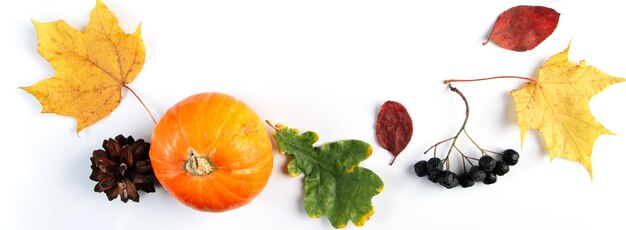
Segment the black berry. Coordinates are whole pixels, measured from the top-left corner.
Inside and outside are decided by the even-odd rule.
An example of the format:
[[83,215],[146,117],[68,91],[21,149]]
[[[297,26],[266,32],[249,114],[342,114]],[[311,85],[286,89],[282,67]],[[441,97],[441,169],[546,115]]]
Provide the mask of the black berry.
[[432,158],[430,158],[427,163],[427,169],[428,173],[432,174],[433,172],[437,172],[442,171],[443,167],[443,163],[440,158],[434,157]]
[[475,182],[474,182],[469,173],[465,173],[461,175],[460,175],[458,179],[459,180],[459,184],[464,188],[471,187],[473,186]]
[[435,171],[427,175],[428,180],[429,180],[434,183],[438,183],[438,178],[439,174],[443,171]]
[[493,172],[499,176],[503,176],[504,175],[508,172],[509,172],[509,165],[503,161],[500,160],[496,162],[496,166]]
[[483,171],[477,166],[472,166],[470,169],[469,174],[471,178],[474,182],[480,182],[484,180],[486,173]]
[[486,172],[490,172],[494,170],[496,166],[496,160],[492,157],[487,155],[483,155],[479,160],[479,166],[482,170]]
[[507,149],[502,153],[503,155],[502,160],[508,164],[509,165],[511,166],[516,165],[519,159],[519,153],[516,151],[512,149]]
[[495,183],[497,180],[497,176],[496,174],[492,172],[487,172],[483,181],[484,184],[489,185]]
[[445,170],[440,173],[438,177],[438,183],[448,189],[450,189],[456,187],[459,183],[457,176],[455,173],[448,170]]
[[428,163],[424,160],[422,160],[418,162],[414,165],[414,168],[415,172],[418,177],[423,177],[428,175],[427,164]]

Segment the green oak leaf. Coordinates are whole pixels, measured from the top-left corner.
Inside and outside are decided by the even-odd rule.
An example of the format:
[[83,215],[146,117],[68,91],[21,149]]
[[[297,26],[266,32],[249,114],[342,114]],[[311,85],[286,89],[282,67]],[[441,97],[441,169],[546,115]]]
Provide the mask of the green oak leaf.
[[318,139],[317,134],[309,131],[302,134],[296,129],[292,129],[280,124],[272,127],[277,131],[273,135],[278,145],[278,149],[281,154],[288,154],[290,158],[288,165],[288,173],[292,176],[304,175],[305,190],[304,207],[309,217],[318,218],[326,214],[334,228],[342,228],[346,226],[348,221],[352,221],[356,226],[362,226],[374,212],[374,208],[371,202],[372,197],[380,193],[384,186],[382,180],[374,173],[368,169],[359,166],[360,162],[368,158],[372,152],[372,148],[368,143],[357,140],[344,140],[323,144],[318,147],[312,147]]

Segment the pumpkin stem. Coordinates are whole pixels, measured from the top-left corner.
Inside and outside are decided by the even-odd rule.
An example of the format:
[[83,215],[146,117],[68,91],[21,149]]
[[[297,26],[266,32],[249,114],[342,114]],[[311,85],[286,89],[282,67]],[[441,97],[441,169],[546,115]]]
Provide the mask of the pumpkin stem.
[[189,149],[188,151],[189,155],[188,160],[184,162],[186,163],[184,167],[186,171],[194,175],[199,176],[209,175],[214,169],[214,165],[210,162],[208,158],[198,155],[193,149]]

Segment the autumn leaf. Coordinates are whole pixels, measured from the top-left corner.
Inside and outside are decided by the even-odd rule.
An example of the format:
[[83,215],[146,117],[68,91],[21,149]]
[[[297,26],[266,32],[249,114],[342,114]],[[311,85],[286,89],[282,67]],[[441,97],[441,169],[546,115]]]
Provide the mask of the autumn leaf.
[[603,134],[613,134],[596,120],[593,116],[588,105],[591,97],[599,93],[610,85],[624,81],[626,79],[610,76],[591,66],[587,66],[583,60],[578,64],[568,61],[569,45],[565,50],[549,58],[539,70],[536,82],[528,82],[520,88],[511,92],[516,106],[522,142],[528,129],[535,129],[541,132],[545,140],[551,159],[558,157],[580,162],[588,171],[592,177],[591,157],[593,145],[598,137]]
[[367,143],[357,140],[344,140],[323,144],[318,147],[312,147],[318,139],[317,134],[311,131],[300,134],[297,129],[292,129],[282,125],[276,125],[274,137],[278,145],[279,153],[288,154],[290,158],[288,165],[288,173],[292,176],[304,175],[305,190],[304,207],[310,217],[316,218],[326,215],[334,228],[344,228],[349,220],[358,226],[362,226],[374,212],[374,208],[371,202],[372,197],[380,193],[384,186],[382,181],[374,172],[359,166],[360,162],[368,158],[372,152],[372,147]]
[[525,51],[533,49],[551,35],[556,28],[561,14],[551,8],[540,6],[517,6],[509,9],[504,12],[498,17],[494,26],[487,40],[482,44],[485,45],[491,40],[503,48],[516,51]]
[[145,48],[140,35],[141,30],[139,26],[134,34],[127,34],[118,26],[118,21],[114,15],[102,2],[98,0],[95,8],[91,13],[90,20],[85,32],[74,29],[62,20],[44,23],[33,21],[38,35],[38,52],[52,65],[56,74],[51,78],[40,81],[29,87],[21,88],[36,97],[42,105],[42,112],[74,117],[77,121],[77,132],[107,116],[119,105],[121,98],[121,89],[134,80],[144,65]]
[[413,131],[413,126],[411,118],[406,108],[401,103],[393,101],[387,101],[382,105],[377,117],[376,126],[376,134],[378,143],[385,149],[394,155],[393,159],[389,165],[393,164],[396,158],[407,146],[411,139]]

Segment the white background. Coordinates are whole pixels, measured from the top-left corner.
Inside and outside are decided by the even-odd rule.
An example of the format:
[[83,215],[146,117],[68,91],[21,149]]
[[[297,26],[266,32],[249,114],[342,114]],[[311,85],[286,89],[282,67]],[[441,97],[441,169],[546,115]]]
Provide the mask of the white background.
[[[172,105],[191,94],[207,91],[225,92],[243,100],[264,119],[319,133],[320,143],[350,138],[365,140],[373,145],[375,153],[361,165],[375,171],[385,182],[384,191],[372,199],[377,211],[362,229],[622,229],[626,204],[623,168],[626,160],[626,111],[622,110],[626,96],[626,84],[614,85],[592,99],[591,108],[595,117],[617,136],[602,135],[594,145],[592,161],[594,169],[593,181],[581,164],[560,159],[550,160],[541,138],[535,131],[529,132],[522,150],[520,163],[494,185],[447,190],[413,174],[412,164],[427,157],[421,154],[428,146],[455,133],[463,118],[463,103],[440,82],[448,78],[471,78],[507,75],[532,76],[544,60],[563,50],[572,39],[570,60],[583,60],[611,75],[626,77],[624,22],[626,18],[620,1],[423,1],[323,0],[185,1],[105,0],[126,31],[131,32],[141,23],[147,51],[145,66],[132,85],[158,118]],[[34,97],[18,89],[53,75],[54,71],[36,51],[36,33],[30,20],[45,21],[64,19],[72,26],[84,29],[96,0],[24,0],[0,2],[0,97],[2,101],[0,167],[0,229],[333,229],[326,218],[308,218],[303,207],[303,187],[301,178],[291,178],[285,172],[286,157],[275,152],[274,170],[264,191],[249,205],[224,213],[203,213],[184,206],[160,187],[156,193],[141,194],[141,203],[108,202],[104,194],[92,192],[95,182],[89,180],[91,151],[100,147],[103,139],[122,133],[149,140],[154,126],[135,98],[127,90],[120,105],[111,115],[76,135],[74,119],[50,114],[40,114],[41,106]],[[520,80],[498,80],[489,82],[455,84],[468,97],[472,113],[467,129],[484,148],[499,150],[510,148],[520,149],[520,140],[514,106],[507,92],[522,85]],[[500,12],[520,4],[546,5],[562,13],[555,33],[534,50],[522,53],[505,50],[493,44],[481,46]],[[405,105],[413,117],[415,130],[412,141],[393,166],[388,165],[391,155],[379,147],[374,138],[374,122],[378,107],[386,100],[397,100]],[[471,153],[471,146],[462,141],[461,146]]]

